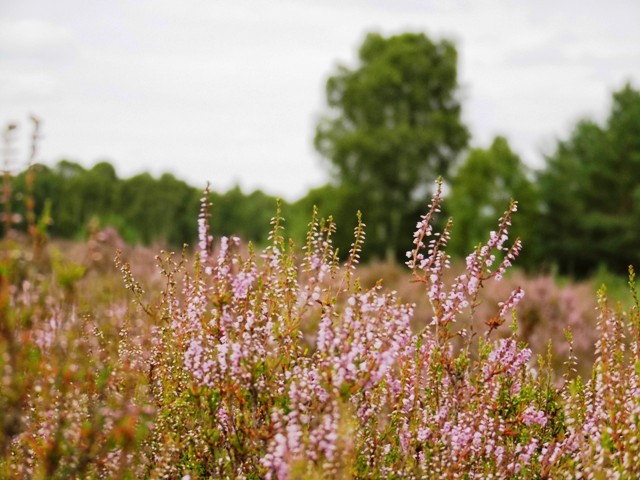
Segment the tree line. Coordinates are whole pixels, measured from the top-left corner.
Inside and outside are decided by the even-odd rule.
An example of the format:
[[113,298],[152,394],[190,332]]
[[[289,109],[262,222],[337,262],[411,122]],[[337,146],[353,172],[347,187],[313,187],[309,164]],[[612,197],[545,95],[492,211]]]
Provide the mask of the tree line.
[[[411,234],[439,176],[445,181],[448,199],[440,221],[451,215],[455,223],[450,253],[460,258],[480,243],[513,198],[520,202],[511,233],[522,238],[524,246],[520,264],[532,270],[557,268],[561,273],[585,276],[601,265],[621,274],[629,264],[640,265],[640,93],[630,83],[613,93],[608,118],[601,124],[587,118],[577,123],[567,138],[557,140],[554,151],[546,157],[544,166],[536,171],[525,165],[504,136],[498,136],[486,147],[469,148],[471,137],[462,120],[457,81],[457,50],[449,40],[434,41],[420,32],[392,36],[366,35],[355,66],[340,65],[326,83],[327,109],[317,124],[314,142],[332,175],[330,184],[312,190],[296,202],[283,202],[282,209],[291,237],[302,244],[314,204],[323,216],[331,215],[338,226],[334,239],[341,252],[348,252],[359,209],[368,227],[365,256],[401,259],[411,247]],[[157,178],[147,173],[120,179],[111,163],[101,162],[88,169],[66,159],[53,166],[33,165],[35,213],[42,216],[48,201],[51,207],[50,235],[71,238],[84,235],[90,223],[115,226],[127,242],[148,244],[159,241],[178,247],[184,243],[193,244],[201,191],[168,173]],[[223,193],[211,192],[214,208],[211,226],[218,235],[237,234],[248,241],[263,242],[276,206],[276,198],[258,190],[247,195],[237,187]],[[12,178],[12,190],[16,200],[28,190],[28,170]]]

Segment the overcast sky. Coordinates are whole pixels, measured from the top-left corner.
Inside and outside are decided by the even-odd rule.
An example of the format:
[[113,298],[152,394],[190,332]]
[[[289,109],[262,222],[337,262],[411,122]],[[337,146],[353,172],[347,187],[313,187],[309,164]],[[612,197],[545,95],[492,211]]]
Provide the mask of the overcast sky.
[[292,200],[327,181],[325,165],[312,148],[315,121],[324,108],[324,83],[339,62],[352,66],[366,31],[388,34],[420,30],[435,39],[453,38],[459,50],[459,75],[465,120],[472,131],[472,145],[486,147],[497,133],[507,136],[513,148],[533,167],[542,164],[542,153],[552,150],[556,138],[566,136],[573,124],[583,116],[603,120],[610,105],[610,94],[628,81],[640,89],[640,0],[466,0],[291,0],[182,0],[98,1],[76,0],[0,0],[0,122],[17,121],[21,126],[21,148],[25,154],[30,112],[44,119],[40,160],[49,165],[64,157],[88,166],[105,159],[113,163],[122,177],[148,170],[155,174],[169,171],[197,186],[210,183],[222,191],[238,183],[247,191],[257,188]]

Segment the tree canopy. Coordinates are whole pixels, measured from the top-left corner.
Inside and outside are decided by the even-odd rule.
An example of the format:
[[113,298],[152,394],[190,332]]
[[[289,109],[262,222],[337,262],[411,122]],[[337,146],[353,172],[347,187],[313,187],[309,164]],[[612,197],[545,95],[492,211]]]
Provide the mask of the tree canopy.
[[559,141],[555,152],[547,158],[547,165],[539,177],[544,217],[540,224],[539,241],[544,242],[544,248],[548,256],[556,262],[562,271],[579,275],[587,274],[602,264],[617,272],[623,272],[629,264],[640,265],[640,230],[638,226],[640,219],[640,92],[629,84],[614,94],[612,106],[607,120],[603,126],[588,119],[578,123],[568,139]]
[[426,198],[433,181],[439,176],[447,177],[455,159],[468,142],[469,134],[461,119],[461,106],[457,96],[457,52],[452,42],[445,40],[434,42],[422,33],[406,33],[385,38],[379,34],[368,34],[359,50],[359,63],[353,68],[339,66],[336,73],[328,79],[326,87],[327,102],[331,111],[318,122],[314,141],[317,149],[329,162],[337,182],[359,192],[362,206],[366,205],[365,220],[369,225],[370,249],[397,252],[400,246],[401,227],[415,211],[416,204]]

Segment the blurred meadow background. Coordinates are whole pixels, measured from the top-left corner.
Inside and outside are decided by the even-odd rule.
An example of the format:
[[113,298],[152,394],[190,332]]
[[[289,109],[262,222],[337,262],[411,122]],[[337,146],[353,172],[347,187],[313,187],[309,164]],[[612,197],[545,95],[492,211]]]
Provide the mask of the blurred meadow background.
[[[363,289],[381,284],[417,308],[411,324],[416,332],[432,321],[434,307],[405,264],[417,224],[442,178],[444,201],[433,223],[441,230],[452,217],[449,283],[469,265],[467,255],[487,240],[513,199],[519,203],[509,235],[522,240],[522,252],[501,281],[487,284],[472,311],[460,315],[466,325],[491,316],[495,305],[520,286],[527,293],[516,309],[517,338],[541,356],[553,350],[554,382],[561,382],[566,355],[577,356],[576,371],[587,380],[596,357],[596,290],[605,283],[611,300],[629,308],[628,266],[640,267],[640,6],[636,0],[539,2],[489,0],[440,2],[405,0],[325,1],[106,2],[6,0],[0,3],[0,116],[3,180],[0,195],[0,297],[4,311],[0,339],[4,361],[0,475],[70,478],[74,476],[172,478],[198,469],[149,468],[154,451],[139,447],[151,436],[158,446],[157,406],[147,408],[136,371],[154,348],[152,338],[163,317],[159,310],[147,316],[150,304],[163,306],[173,277],[156,268],[159,251],[180,252],[193,261],[198,243],[198,218],[205,186],[211,206],[210,231],[214,240],[237,235],[239,250],[245,253],[271,245],[277,208],[293,250],[302,253],[314,209],[337,225],[332,235],[336,261],[348,261],[360,212],[367,231],[358,272]],[[80,409],[88,419],[65,443],[58,438],[74,420],[43,425],[40,418],[22,416],[28,405],[34,411]],[[87,413],[88,405],[68,405],[66,377],[98,394],[103,410]],[[81,372],[73,370],[65,349],[75,341],[94,358]],[[21,431],[51,436],[51,441],[14,448]],[[50,364],[43,367],[41,348],[62,341]],[[36,373],[57,379],[56,393],[37,383]],[[117,395],[109,389],[108,376],[118,377]],[[127,358],[126,364],[109,364],[111,357]],[[34,350],[18,348],[28,336]],[[508,321],[497,334],[510,337]],[[571,346],[566,340],[568,326],[574,332]],[[64,317],[76,320],[62,329]],[[10,456],[24,467],[11,467]],[[122,343],[125,329],[133,338]]]

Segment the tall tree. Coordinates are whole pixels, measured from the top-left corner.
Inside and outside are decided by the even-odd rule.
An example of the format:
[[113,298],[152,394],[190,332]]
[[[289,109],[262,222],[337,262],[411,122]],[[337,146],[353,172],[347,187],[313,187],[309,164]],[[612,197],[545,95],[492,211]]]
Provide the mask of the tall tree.
[[539,179],[545,218],[540,224],[541,234],[550,256],[564,272],[583,275],[602,265],[622,274],[630,263],[640,267],[640,230],[638,226],[640,219],[640,92],[629,84],[613,95],[612,107],[607,120],[603,126],[587,119],[577,124],[568,140],[559,141],[555,152],[547,160],[547,167],[541,174]]
[[359,192],[366,221],[369,225],[370,248],[382,247],[388,252],[398,253],[400,230],[410,212],[414,212],[416,203],[424,200],[437,176],[448,176],[453,161],[468,142],[469,134],[460,117],[461,107],[457,97],[457,53],[454,45],[446,40],[435,42],[422,33],[407,33],[386,38],[373,32],[367,36],[359,51],[359,63],[353,68],[339,66],[336,73],[328,79],[326,89],[327,101],[331,111],[318,122],[314,142],[318,151],[330,161],[335,178],[342,184]]

